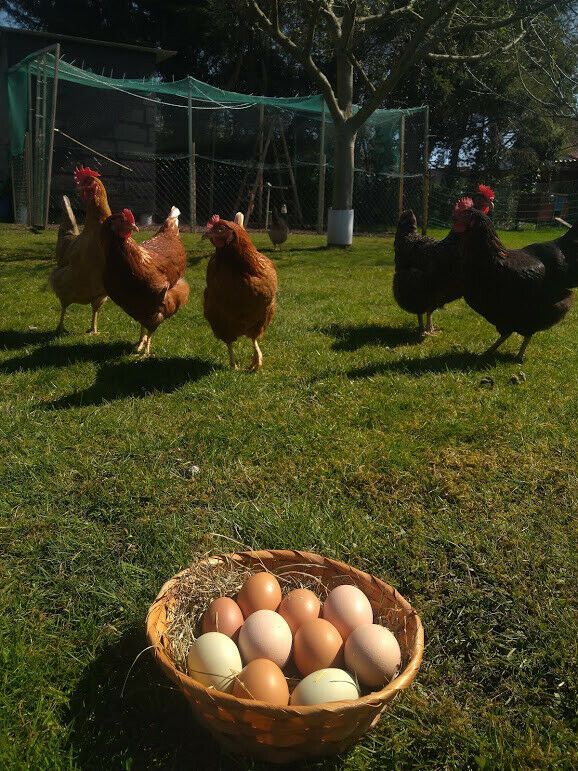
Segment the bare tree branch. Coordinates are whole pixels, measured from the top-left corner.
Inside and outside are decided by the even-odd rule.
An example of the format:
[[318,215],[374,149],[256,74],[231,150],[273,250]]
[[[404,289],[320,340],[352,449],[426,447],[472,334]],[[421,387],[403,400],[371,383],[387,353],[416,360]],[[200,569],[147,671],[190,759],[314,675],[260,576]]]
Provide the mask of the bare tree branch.
[[483,53],[475,54],[455,54],[433,53],[429,53],[424,57],[426,61],[434,62],[439,61],[466,62],[481,61],[494,56],[499,53],[504,53],[514,46],[527,35],[527,29],[522,29],[522,32],[514,39],[507,44],[497,49],[490,49]]
[[556,5],[558,0],[548,0],[535,7],[529,4],[525,11],[518,11],[506,17],[485,22],[477,22],[465,23],[459,26],[454,27],[454,33],[457,34],[484,31],[489,31],[510,26],[531,16],[534,16]]
[[[345,120],[344,115],[339,106],[333,89],[327,77],[315,63],[310,55],[305,55],[303,50],[288,36],[280,29],[278,15],[276,16],[277,26],[264,12],[256,0],[249,0],[247,7],[256,17],[261,27],[288,52],[292,54],[305,68],[312,79],[320,87],[335,124],[340,126]],[[279,12],[276,0],[274,6],[274,14]]]
[[306,35],[303,50],[304,56],[310,57],[314,37],[320,12],[321,4],[321,0],[319,0],[314,6],[312,10]]
[[416,0],[410,0],[406,5],[390,9],[381,13],[358,18],[358,23],[368,25],[379,24],[384,21],[397,15],[405,13],[409,13],[421,20],[423,17],[414,10]]
[[347,51],[346,56],[362,79],[364,83],[371,93],[375,92],[375,87],[364,70],[362,66],[355,56],[351,51]]
[[352,131],[357,131],[391,91],[395,88],[401,79],[416,61],[420,59],[426,52],[428,47],[432,45],[433,40],[427,39],[430,33],[440,19],[457,5],[458,0],[449,0],[440,5],[430,7],[417,31],[413,35],[404,52],[399,58],[387,77],[378,84],[370,97],[363,105],[360,110],[347,121]]

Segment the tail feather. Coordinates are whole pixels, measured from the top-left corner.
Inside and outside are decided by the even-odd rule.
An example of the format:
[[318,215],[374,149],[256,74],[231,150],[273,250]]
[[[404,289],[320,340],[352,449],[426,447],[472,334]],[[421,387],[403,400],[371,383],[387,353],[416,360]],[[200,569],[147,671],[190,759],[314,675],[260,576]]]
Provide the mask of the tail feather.
[[68,246],[79,234],[79,230],[75,216],[71,206],[69,198],[64,194],[62,198],[63,216],[62,221],[59,228],[57,240],[56,253],[56,258],[58,266],[62,266],[66,264],[66,253]]
[[170,212],[165,220],[155,235],[172,230],[179,232],[179,223],[178,218],[181,213],[179,209],[175,206],[172,206]]

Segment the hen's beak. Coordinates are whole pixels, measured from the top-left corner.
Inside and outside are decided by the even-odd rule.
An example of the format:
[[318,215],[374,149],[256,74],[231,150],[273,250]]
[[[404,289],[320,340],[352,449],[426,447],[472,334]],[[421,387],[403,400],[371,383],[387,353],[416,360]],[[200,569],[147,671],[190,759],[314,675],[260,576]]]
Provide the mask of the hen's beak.
[[205,230],[201,235],[201,239],[208,239],[209,237],[209,231]]
[[131,225],[131,229],[134,231],[139,231],[139,227],[135,224],[137,223],[132,223]]

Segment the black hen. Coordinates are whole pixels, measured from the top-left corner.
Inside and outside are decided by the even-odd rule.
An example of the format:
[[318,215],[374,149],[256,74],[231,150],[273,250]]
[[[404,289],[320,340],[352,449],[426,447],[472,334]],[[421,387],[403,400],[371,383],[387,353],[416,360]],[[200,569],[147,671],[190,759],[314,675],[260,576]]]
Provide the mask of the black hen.
[[[288,236],[288,225],[286,220],[278,211],[274,205],[272,208],[272,216],[271,223],[268,230],[270,238],[273,244],[275,249],[287,240]],[[282,213],[286,213],[286,207],[282,206]]]
[[497,328],[500,337],[485,353],[493,353],[514,331],[524,337],[517,359],[523,361],[525,350],[533,334],[551,327],[563,319],[572,304],[571,287],[578,285],[578,227],[574,227],[554,241],[532,244],[519,250],[509,250],[501,243],[490,220],[479,211],[468,209],[459,212],[454,223],[454,232],[463,233],[461,244],[464,260],[464,299],[477,312]]
[[[394,243],[395,257],[395,271],[393,281],[393,292],[395,300],[402,309],[418,315],[418,330],[421,335],[434,333],[432,315],[435,310],[463,296],[463,285],[461,269],[460,242],[461,236],[452,229],[444,239],[438,240],[418,234],[416,218],[412,210],[402,212],[399,220]],[[493,208],[494,195],[492,190],[481,184],[477,190],[471,197],[461,199],[456,206],[474,206],[487,213]],[[423,325],[423,314],[426,314],[426,326]]]

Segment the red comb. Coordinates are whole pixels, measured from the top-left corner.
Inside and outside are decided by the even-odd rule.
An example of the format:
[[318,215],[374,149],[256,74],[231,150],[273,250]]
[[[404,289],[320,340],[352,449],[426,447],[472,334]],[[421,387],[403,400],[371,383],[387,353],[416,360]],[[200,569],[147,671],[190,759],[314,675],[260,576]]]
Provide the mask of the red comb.
[[208,230],[210,229],[220,221],[220,216],[216,214],[213,214],[207,223],[206,228]]
[[96,178],[101,176],[99,172],[93,170],[88,167],[84,167],[80,165],[75,168],[74,173],[74,180],[77,185],[83,184],[87,179],[92,178]]
[[478,188],[479,193],[481,194],[490,201],[494,201],[495,197],[494,191],[489,187],[485,185],[480,184]]
[[135,223],[135,219],[133,214],[131,210],[127,208],[126,207],[123,211],[124,219],[128,221],[132,224],[134,225]]
[[458,199],[454,208],[454,210],[460,211],[468,209],[473,208],[474,204],[472,198],[465,196],[463,196]]

